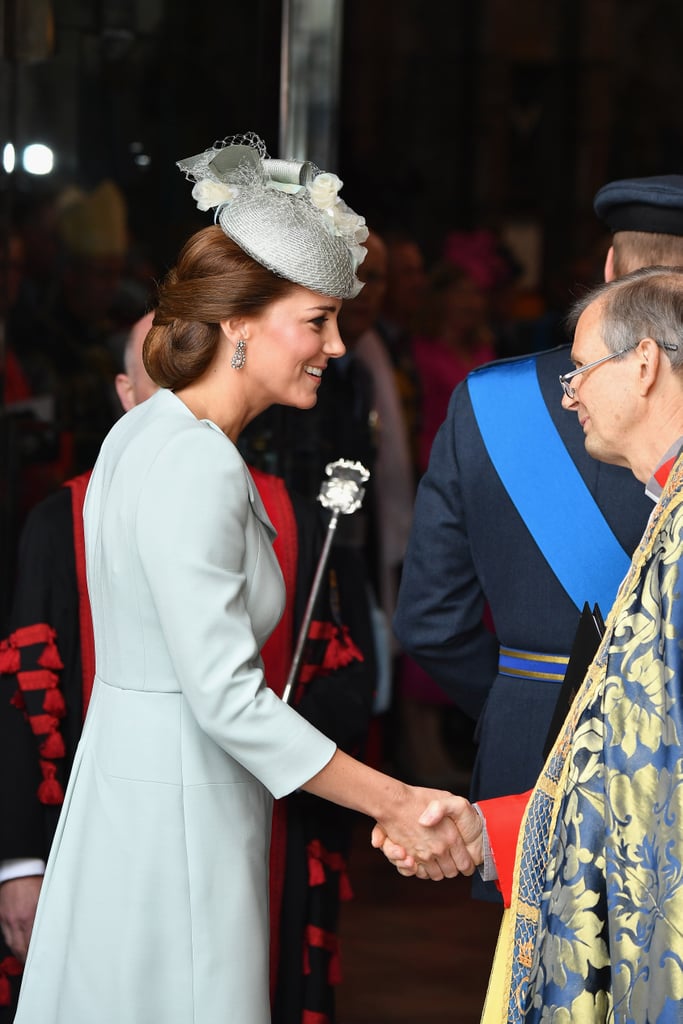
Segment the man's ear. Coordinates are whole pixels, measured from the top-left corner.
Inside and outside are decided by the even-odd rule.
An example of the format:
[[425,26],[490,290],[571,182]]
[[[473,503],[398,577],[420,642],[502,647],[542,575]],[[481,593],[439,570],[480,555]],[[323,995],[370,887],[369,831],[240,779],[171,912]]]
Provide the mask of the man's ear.
[[125,373],[118,373],[115,378],[115,387],[119,400],[125,413],[135,406],[134,390],[132,382],[129,376]]
[[645,338],[640,341],[637,351],[640,362],[639,366],[640,378],[640,386],[641,394],[646,395],[654,385],[657,380],[662,353],[660,347],[654,339],[650,338]]
[[604,270],[604,280],[608,283],[615,280],[614,261],[614,247],[612,244],[608,250],[605,261]]

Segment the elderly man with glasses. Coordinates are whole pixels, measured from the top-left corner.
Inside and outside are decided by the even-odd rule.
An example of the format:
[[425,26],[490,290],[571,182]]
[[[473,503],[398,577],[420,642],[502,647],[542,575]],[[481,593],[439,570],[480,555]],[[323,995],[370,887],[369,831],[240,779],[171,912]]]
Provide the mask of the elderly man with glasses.
[[[607,619],[604,636],[532,793],[482,802],[477,809],[459,796],[430,805],[423,824],[450,813],[469,842],[473,860],[497,875],[507,906],[483,1020],[488,1023],[556,1020],[644,1024],[679,1020],[683,998],[683,443],[683,267],[642,269],[593,291],[575,306],[571,319],[575,327],[571,356],[577,369],[561,377],[563,409],[577,414],[588,452],[597,459],[629,468],[655,503],[642,538]],[[589,539],[569,534],[565,542],[577,561],[593,558]],[[402,862],[401,873],[415,872],[415,864]],[[385,852],[395,859],[398,851],[385,843]]]

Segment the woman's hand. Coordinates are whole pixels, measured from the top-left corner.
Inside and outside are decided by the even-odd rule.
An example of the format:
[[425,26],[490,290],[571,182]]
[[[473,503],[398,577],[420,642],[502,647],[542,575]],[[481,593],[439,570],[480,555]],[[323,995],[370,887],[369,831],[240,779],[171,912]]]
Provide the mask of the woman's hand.
[[[398,834],[379,821],[373,830],[371,840],[373,847],[380,848],[402,875],[438,880],[443,877],[453,877],[459,873],[470,875],[483,860],[483,827],[479,814],[466,798],[443,792],[420,789],[412,792],[427,796],[429,802],[418,818],[418,825],[434,831],[432,837],[437,845],[442,841],[449,841],[448,851],[436,850],[426,859],[417,851],[398,840]],[[442,829],[448,821],[455,829],[456,835],[448,828]]]
[[[300,787],[306,791],[368,815],[382,830],[383,839],[376,842],[379,847],[388,836],[393,846],[387,850],[400,849],[400,856],[391,858],[407,872],[436,880],[474,872],[476,864],[469,846],[482,831],[477,813],[465,799],[441,790],[413,787],[359,762],[337,748],[329,761],[319,772]],[[469,819],[468,812],[476,818],[476,825]],[[458,826],[461,818],[465,839]]]
[[471,875],[484,856],[481,841],[482,826],[477,812],[466,799],[445,792],[417,787],[405,787],[406,797],[399,814],[393,810],[377,823],[372,835],[372,845],[381,849],[401,874],[436,880],[461,874]]

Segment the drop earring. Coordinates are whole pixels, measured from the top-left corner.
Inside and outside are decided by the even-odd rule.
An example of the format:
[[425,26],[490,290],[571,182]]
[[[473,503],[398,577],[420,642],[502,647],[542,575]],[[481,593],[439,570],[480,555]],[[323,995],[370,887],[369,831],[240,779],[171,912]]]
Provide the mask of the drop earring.
[[230,364],[233,369],[238,370],[244,367],[246,359],[246,345],[244,339],[240,338],[237,343],[236,347],[231,359]]

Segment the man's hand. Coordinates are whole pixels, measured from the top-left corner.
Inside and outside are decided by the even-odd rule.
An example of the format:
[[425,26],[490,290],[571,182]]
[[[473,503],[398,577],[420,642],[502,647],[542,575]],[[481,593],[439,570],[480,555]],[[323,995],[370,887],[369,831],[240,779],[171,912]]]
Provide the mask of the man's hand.
[[[440,792],[428,805],[420,816],[418,823],[429,828],[438,828],[448,819],[457,828],[457,838],[449,849],[450,859],[456,868],[455,872],[442,873],[448,877],[453,877],[459,873],[470,875],[483,860],[483,827],[478,813],[466,798]],[[406,848],[390,838],[386,829],[379,822],[373,830],[371,841],[373,846],[381,849],[402,875],[429,878],[437,877],[420,858],[410,854]]]
[[0,885],[0,926],[5,940],[11,951],[21,962],[25,962],[43,876],[27,876],[8,880]]

